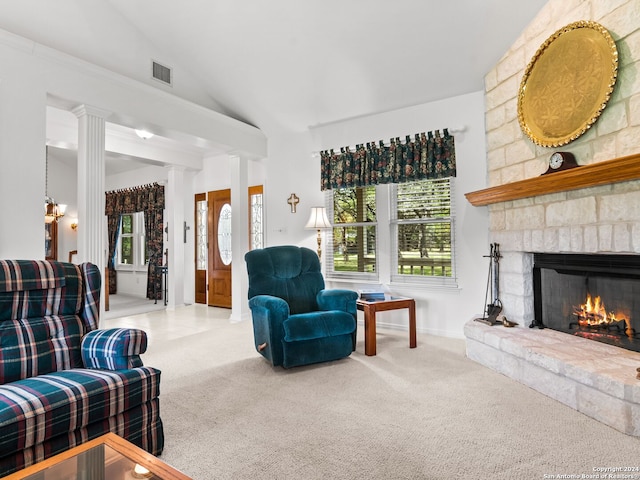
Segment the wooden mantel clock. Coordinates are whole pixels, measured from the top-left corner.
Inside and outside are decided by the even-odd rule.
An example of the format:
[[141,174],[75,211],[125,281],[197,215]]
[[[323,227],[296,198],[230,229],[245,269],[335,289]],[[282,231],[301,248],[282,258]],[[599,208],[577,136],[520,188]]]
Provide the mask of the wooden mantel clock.
[[576,161],[575,157],[572,153],[568,152],[555,152],[550,156],[548,169],[542,175],[574,168],[579,166]]

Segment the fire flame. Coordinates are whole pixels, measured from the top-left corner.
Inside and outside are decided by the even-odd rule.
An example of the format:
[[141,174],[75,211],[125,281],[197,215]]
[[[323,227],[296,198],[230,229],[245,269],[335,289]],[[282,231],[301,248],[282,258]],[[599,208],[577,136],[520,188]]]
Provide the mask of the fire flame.
[[611,312],[607,313],[606,309],[602,301],[600,296],[596,296],[592,301],[592,296],[588,294],[586,303],[582,306],[583,310],[588,314],[588,318],[592,316],[600,320],[600,322],[610,323],[611,321],[615,321],[615,315]]
[[611,312],[607,312],[603,301],[600,296],[593,297],[589,294],[587,294],[586,302],[578,307],[574,307],[574,315],[578,317],[578,323],[582,326],[590,326],[609,325],[618,322],[624,322],[626,335],[631,335],[632,331],[629,319],[623,314]]
[[578,317],[581,324],[586,325],[598,325],[612,323],[623,319],[616,319],[616,314],[613,312],[607,312],[604,303],[599,296],[592,297],[590,294],[587,294],[586,302],[578,307],[575,312]]

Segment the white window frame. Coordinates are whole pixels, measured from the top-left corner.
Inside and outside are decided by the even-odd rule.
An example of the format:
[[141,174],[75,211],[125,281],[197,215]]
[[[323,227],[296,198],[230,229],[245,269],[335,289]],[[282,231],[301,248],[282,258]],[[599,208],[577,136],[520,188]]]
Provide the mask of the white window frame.
[[449,177],[450,195],[450,216],[433,219],[398,219],[397,204],[397,196],[398,184],[391,185],[390,205],[389,210],[390,214],[391,236],[391,252],[398,252],[398,225],[409,224],[422,224],[449,223],[451,235],[450,241],[451,247],[451,276],[414,275],[398,273],[399,266],[398,261],[398,253],[393,253],[390,255],[391,261],[391,282],[402,284],[415,284],[435,286],[457,287],[456,249],[455,220],[455,177]]
[[[378,190],[376,186],[375,190],[376,196],[376,222],[361,222],[333,224],[334,214],[333,189],[325,191],[325,205],[328,217],[332,223],[332,228],[327,230],[325,237],[326,242],[326,246],[323,251],[326,252],[324,256],[326,264],[326,277],[335,280],[356,280],[364,282],[374,282],[378,280],[379,276],[379,264],[378,255],[380,251],[379,243],[378,218],[378,214],[379,202],[377,201],[378,195]],[[376,261],[374,265],[374,272],[351,272],[337,271],[333,270],[333,228],[346,227],[366,227],[375,229],[376,243]]]
[[[337,272],[333,270],[333,229],[327,230],[325,238],[326,243],[323,255],[326,267],[325,277],[334,281],[355,281],[359,283],[378,283],[396,285],[409,285],[425,287],[435,287],[458,288],[457,278],[456,255],[457,250],[455,230],[455,177],[450,177],[450,202],[451,214],[449,218],[451,225],[451,249],[452,273],[450,277],[438,276],[398,274],[398,257],[397,253],[398,241],[398,225],[402,223],[426,223],[421,220],[411,220],[401,221],[397,219],[397,184],[376,185],[376,222],[371,222],[348,224],[350,226],[375,226],[376,232],[376,261],[374,273],[364,272]],[[326,190],[325,195],[325,204],[329,219],[333,222],[333,190]]]
[[[147,271],[147,263],[145,257],[145,235],[144,212],[137,212],[130,214],[124,214],[121,216],[132,215],[132,234],[122,234],[122,219],[121,217],[119,228],[118,240],[116,248],[116,270],[139,271]],[[123,263],[122,254],[122,238],[127,237],[133,238],[133,263]]]

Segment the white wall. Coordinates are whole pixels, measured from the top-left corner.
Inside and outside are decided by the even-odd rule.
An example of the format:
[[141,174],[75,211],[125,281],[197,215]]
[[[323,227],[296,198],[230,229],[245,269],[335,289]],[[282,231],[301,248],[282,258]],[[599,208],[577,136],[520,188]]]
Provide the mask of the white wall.
[[[417,302],[417,324],[419,331],[440,335],[463,338],[463,324],[483,310],[488,266],[488,261],[483,256],[489,254],[487,210],[473,207],[465,200],[464,193],[486,187],[486,154],[483,91],[466,95],[377,115],[367,116],[314,128],[309,132],[269,140],[269,156],[267,173],[268,191],[267,197],[268,207],[267,245],[290,243],[315,249],[315,231],[304,230],[310,206],[325,204],[320,187],[320,161],[317,151],[379,140],[387,142],[389,138],[445,128],[466,128],[463,132],[454,133],[456,145],[457,173],[455,200],[457,211],[456,225],[458,289],[415,287],[396,285],[388,286],[393,293],[414,297]],[[379,323],[406,329],[406,312],[382,312]],[[286,201],[290,193],[296,193],[300,198],[298,213],[292,214]],[[328,285],[357,289],[357,284],[334,283]]]
[[105,177],[105,190],[108,191],[129,188],[156,182],[160,184],[166,184],[167,180],[167,169],[164,167],[149,166],[119,174],[115,174]]
[[[324,201],[320,189],[320,181],[319,160],[315,160],[312,155],[313,147],[310,132],[302,132],[269,139],[268,148],[268,159],[265,164],[266,170],[265,203],[267,212],[266,217],[265,242],[267,246],[287,244],[306,246],[315,249],[316,231],[305,230],[304,226],[309,218],[310,207],[323,205]],[[300,199],[296,207],[296,214],[292,212],[287,200],[293,192]]]
[[3,205],[15,207],[0,209],[0,222],[4,230],[0,238],[0,258],[44,258],[43,237],[43,206],[45,186],[45,91],[39,87],[41,82],[38,69],[30,62],[23,62],[23,53],[0,43],[0,58],[3,65],[11,65],[11,69],[4,69],[0,74],[0,197]]

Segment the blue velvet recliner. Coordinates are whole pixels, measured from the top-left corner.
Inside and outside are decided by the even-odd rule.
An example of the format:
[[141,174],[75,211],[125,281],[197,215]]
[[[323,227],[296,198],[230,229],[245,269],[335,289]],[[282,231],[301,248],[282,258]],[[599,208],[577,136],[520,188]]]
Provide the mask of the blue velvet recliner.
[[248,296],[253,320],[254,338],[256,349],[275,366],[281,365],[286,368],[320,362],[336,360],[350,355],[355,348],[356,322],[356,306],[357,292],[340,289],[326,290],[317,254],[310,249],[293,246],[278,246],[250,251],[245,256],[249,280]]

